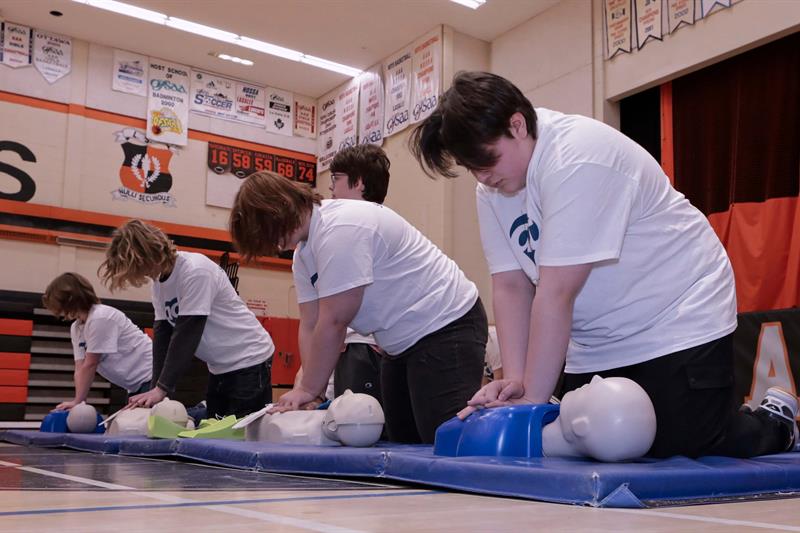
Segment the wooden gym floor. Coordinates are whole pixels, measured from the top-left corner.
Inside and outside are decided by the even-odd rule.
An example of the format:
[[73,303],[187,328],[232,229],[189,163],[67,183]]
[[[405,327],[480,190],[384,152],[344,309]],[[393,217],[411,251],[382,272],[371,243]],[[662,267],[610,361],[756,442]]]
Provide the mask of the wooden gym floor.
[[800,531],[800,501],[794,498],[644,510],[600,509],[440,491],[417,486],[404,486],[360,480],[348,480],[271,474],[214,467],[192,463],[97,454],[0,444],[0,532],[38,531],[78,532],[243,531],[350,533],[363,532],[483,532],[562,531],[667,532]]

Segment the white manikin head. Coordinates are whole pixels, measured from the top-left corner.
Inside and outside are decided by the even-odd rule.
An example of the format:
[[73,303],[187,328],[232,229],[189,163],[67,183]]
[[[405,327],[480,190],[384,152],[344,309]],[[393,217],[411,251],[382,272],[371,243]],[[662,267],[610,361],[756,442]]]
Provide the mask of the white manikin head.
[[332,401],[325,415],[323,426],[323,431],[329,438],[339,441],[348,446],[370,446],[379,440],[385,420],[384,414],[379,402],[373,397],[367,394],[359,393],[353,393],[348,389],[343,394]]
[[162,401],[154,405],[151,409],[150,416],[159,416],[179,426],[186,427],[189,417],[185,406],[180,402],[164,398]]
[[106,435],[131,436],[143,436],[147,435],[147,420],[151,413],[151,408],[131,408],[120,412],[111,422]]
[[[549,439],[545,438],[545,455],[581,455],[608,462],[631,460],[642,456],[648,451],[654,440],[656,431],[656,418],[652,403],[646,392],[636,383],[630,379],[617,377],[605,378],[594,376],[590,383],[565,394],[561,402],[559,418],[545,428],[545,432],[550,432]],[[552,435],[559,428],[561,432],[562,445],[566,445],[566,449],[548,450],[548,445],[556,442]]]
[[66,422],[67,426],[70,432],[75,433],[90,433],[94,432],[97,426],[97,412],[94,407],[83,402],[70,408]]

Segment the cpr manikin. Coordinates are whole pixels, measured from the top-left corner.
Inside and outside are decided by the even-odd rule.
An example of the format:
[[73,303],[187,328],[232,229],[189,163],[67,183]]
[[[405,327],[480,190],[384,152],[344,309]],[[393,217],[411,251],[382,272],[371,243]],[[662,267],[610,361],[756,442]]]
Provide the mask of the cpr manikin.
[[560,413],[557,419],[544,427],[542,436],[543,456],[588,456],[600,461],[613,462],[630,460],[643,456],[650,448],[656,435],[656,418],[652,403],[646,392],[636,383],[630,379],[617,377],[605,378],[594,376],[591,382],[564,395],[560,405]]
[[267,414],[270,406],[247,417],[235,426],[246,428],[246,440],[284,444],[296,444],[330,446],[369,446],[377,442],[383,429],[384,415],[379,402],[371,396],[346,390],[342,395],[334,399],[327,410],[297,411],[289,411],[281,413]]
[[182,403],[166,398],[151,408],[131,408],[120,411],[116,414],[108,427],[107,434],[125,436],[150,436],[148,430],[148,419],[152,416],[159,416],[167,422],[175,425],[181,429],[194,429],[194,425]]

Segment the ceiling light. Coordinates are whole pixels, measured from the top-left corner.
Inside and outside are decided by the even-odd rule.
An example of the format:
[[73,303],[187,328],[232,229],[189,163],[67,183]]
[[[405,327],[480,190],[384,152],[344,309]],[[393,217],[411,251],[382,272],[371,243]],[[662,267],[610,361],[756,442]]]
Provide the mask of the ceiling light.
[[[162,13],[138,7],[114,0],[71,0],[76,2],[154,23],[195,34],[204,37],[221,41],[264,53],[307,64],[354,77],[361,73],[359,69],[313,56],[297,51],[216,28],[175,17],[170,17]],[[236,57],[240,64],[250,66],[254,62]],[[467,1],[481,4],[486,0],[457,0],[462,3]],[[233,60],[234,55],[223,59],[222,54],[216,56],[222,59]]]
[[247,66],[251,66],[255,63],[248,59],[239,58],[239,57],[223,53],[209,53],[213,56],[224,60],[231,61],[235,63]]
[[468,7],[472,9],[476,9],[482,6],[487,0],[451,0],[452,2]]

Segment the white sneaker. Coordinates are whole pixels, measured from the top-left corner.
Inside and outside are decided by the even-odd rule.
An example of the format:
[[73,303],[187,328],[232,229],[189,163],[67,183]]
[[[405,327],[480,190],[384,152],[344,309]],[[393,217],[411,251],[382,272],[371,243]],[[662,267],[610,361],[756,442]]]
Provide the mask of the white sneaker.
[[796,420],[798,412],[798,400],[796,396],[778,387],[770,387],[766,392],[765,396],[757,410],[762,410],[767,412],[769,416],[776,419],[782,423],[786,424],[790,431],[792,438],[791,443],[787,446],[786,451],[795,450],[800,443],[800,437]]

